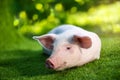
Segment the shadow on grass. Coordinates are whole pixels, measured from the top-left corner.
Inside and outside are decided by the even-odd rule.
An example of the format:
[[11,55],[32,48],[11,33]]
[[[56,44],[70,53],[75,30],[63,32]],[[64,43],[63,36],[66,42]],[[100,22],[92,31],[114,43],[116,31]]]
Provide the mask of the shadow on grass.
[[[44,54],[40,51],[23,50],[22,50],[17,50],[13,51],[6,51],[0,52],[1,55],[1,53],[5,55],[5,54],[8,55],[4,58],[6,59],[1,60],[0,63],[0,73],[1,77],[5,78],[14,77],[24,76],[29,77],[40,75],[43,76],[41,75],[46,75],[55,73],[55,71],[47,69],[45,66],[45,61],[48,56]],[[1,69],[1,67],[3,68],[5,69]],[[5,70],[8,69],[7,71]],[[8,58],[6,57],[8,56]]]

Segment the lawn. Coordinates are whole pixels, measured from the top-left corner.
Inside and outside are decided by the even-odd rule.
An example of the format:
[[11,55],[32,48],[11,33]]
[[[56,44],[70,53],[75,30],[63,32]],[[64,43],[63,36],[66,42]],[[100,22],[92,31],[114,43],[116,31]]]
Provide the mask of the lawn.
[[101,56],[100,60],[97,60],[93,62],[87,64],[83,66],[70,69],[69,69],[62,71],[57,72],[49,69],[45,68],[45,60],[48,56],[43,54],[42,51],[41,47],[39,45],[36,41],[27,41],[27,43],[21,45],[16,48],[5,50],[0,50],[0,80],[120,80],[120,38],[116,37],[111,37],[113,38],[107,37],[103,37],[102,40],[102,47]]

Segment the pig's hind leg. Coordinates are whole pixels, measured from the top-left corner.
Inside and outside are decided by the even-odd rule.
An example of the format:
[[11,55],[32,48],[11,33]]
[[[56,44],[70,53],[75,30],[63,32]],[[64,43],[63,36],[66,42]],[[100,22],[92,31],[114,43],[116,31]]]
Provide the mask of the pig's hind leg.
[[95,54],[94,58],[97,59],[101,58],[100,57],[100,51],[97,51]]

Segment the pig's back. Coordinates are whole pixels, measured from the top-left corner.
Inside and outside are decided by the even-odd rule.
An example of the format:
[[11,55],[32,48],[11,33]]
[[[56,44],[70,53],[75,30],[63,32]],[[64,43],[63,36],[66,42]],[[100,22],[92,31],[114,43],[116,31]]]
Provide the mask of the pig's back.
[[73,30],[78,31],[78,30],[82,31],[86,31],[78,27],[71,25],[62,25],[60,26],[59,26],[49,32],[50,33],[56,34],[60,34],[64,32],[69,30]]

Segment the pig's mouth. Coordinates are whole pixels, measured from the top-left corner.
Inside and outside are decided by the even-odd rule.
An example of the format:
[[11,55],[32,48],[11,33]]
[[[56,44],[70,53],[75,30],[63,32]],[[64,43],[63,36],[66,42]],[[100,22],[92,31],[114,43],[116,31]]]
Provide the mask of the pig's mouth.
[[62,64],[55,69],[56,70],[60,70],[65,67],[63,66],[66,66],[67,62],[63,62],[63,64]]

